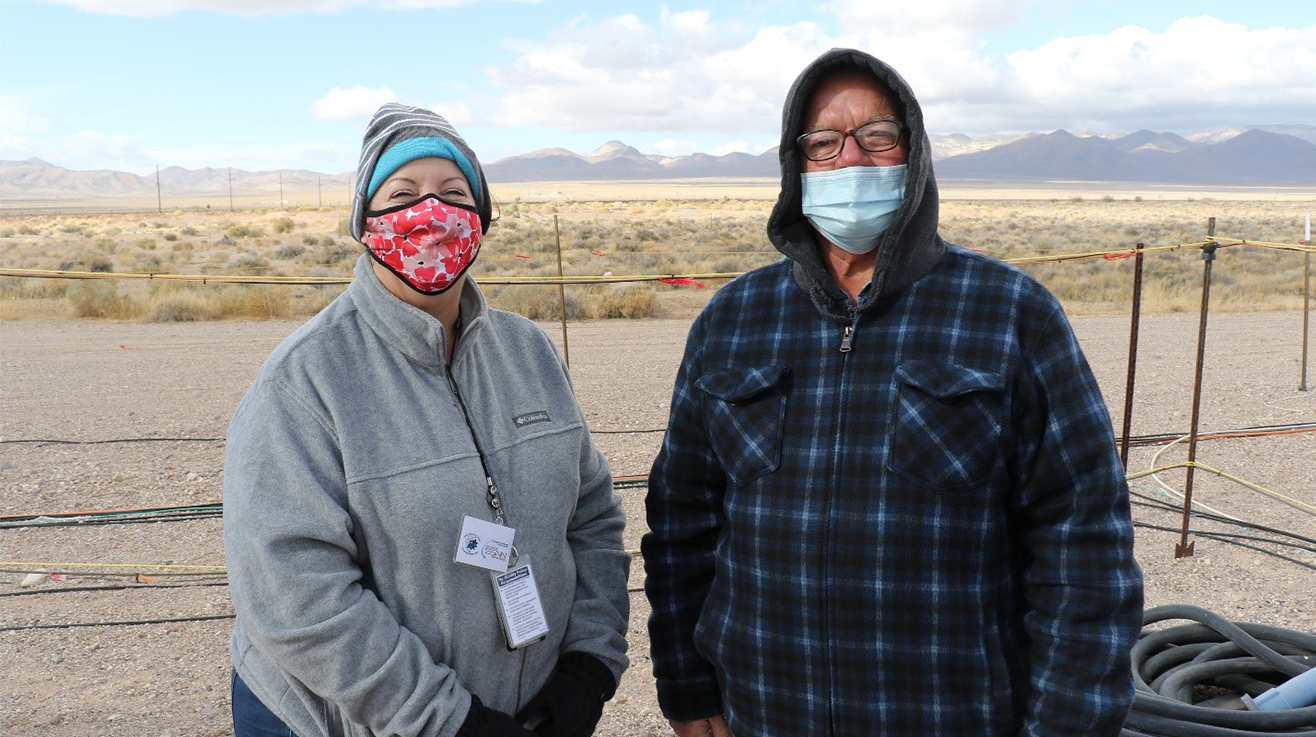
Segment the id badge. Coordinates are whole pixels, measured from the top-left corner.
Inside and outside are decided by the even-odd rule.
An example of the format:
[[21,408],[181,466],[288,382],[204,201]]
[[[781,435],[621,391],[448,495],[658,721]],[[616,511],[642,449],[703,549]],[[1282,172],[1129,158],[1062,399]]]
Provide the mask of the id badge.
[[494,591],[496,608],[509,651],[518,649],[542,640],[546,637],[549,629],[528,556],[522,555],[515,566],[504,573],[491,572],[490,576]]
[[496,573],[506,572],[512,557],[515,529],[467,515],[463,518],[463,523],[454,557],[455,562],[487,569]]

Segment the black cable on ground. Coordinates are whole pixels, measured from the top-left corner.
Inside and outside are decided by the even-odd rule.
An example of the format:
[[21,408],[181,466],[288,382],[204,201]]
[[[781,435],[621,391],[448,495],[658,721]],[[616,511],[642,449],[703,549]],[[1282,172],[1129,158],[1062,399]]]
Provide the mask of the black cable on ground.
[[208,621],[234,619],[236,614],[227,614],[223,615],[206,615],[190,617],[169,618],[146,620],[137,620],[98,622],[81,622],[58,624],[46,624],[0,627],[0,632],[53,629],[112,626],[128,626]]
[[[1219,533],[1197,530],[1193,534],[1198,537],[1235,545],[1277,558],[1311,570],[1316,571],[1316,564],[1312,564],[1278,552],[1266,549],[1260,546],[1242,542],[1238,538],[1255,541],[1254,537],[1236,534]],[[1181,533],[1179,529],[1135,521],[1132,524],[1137,527],[1176,534]],[[1309,549],[1293,543],[1285,543],[1278,541],[1259,541],[1279,545],[1286,545],[1305,550]]]
[[222,510],[217,509],[213,511],[201,511],[182,513],[124,514],[109,515],[97,514],[85,514],[70,518],[52,521],[48,518],[44,519],[40,516],[30,518],[26,520],[10,520],[0,521],[0,529],[40,527],[72,527],[122,524],[175,522],[217,518],[222,516]]
[[[1312,570],[1316,570],[1316,564],[1265,548],[1260,545],[1272,545],[1304,552],[1316,556],[1316,538],[1273,527],[1231,518],[1207,512],[1193,511],[1193,518],[1258,532],[1260,535],[1203,530],[1194,530],[1195,535],[1245,548],[1281,559]],[[1131,490],[1131,505],[1156,509],[1178,514],[1182,508],[1166,500],[1150,496]],[[1135,527],[1178,533],[1179,529],[1160,526],[1134,520]]]
[[[218,437],[129,437],[92,440],[73,440],[48,438],[0,439],[0,444],[50,444],[79,445],[148,442],[223,442],[226,438]],[[1316,431],[1316,422],[1254,426],[1217,431],[1202,431],[1198,433],[1199,440]],[[1183,438],[1188,433],[1176,432],[1129,436],[1130,447],[1163,444]],[[650,428],[646,429],[592,429],[591,434],[649,434],[666,432],[666,428]]]
[[[1202,685],[1237,695],[1255,696],[1316,665],[1316,635],[1262,625],[1232,623],[1207,610],[1186,604],[1151,608],[1144,613],[1144,630],[1132,653],[1136,698],[1120,737],[1270,737],[1274,735],[1316,735],[1316,706],[1274,711],[1245,711],[1218,697],[1211,700],[1211,705],[1192,703],[1194,689]],[[1149,625],[1176,619],[1192,620],[1191,624],[1153,630]]]
[[[1246,528],[1283,536],[1309,544],[1316,550],[1316,538],[1310,537],[1282,529],[1228,517],[1209,512],[1193,510],[1193,516],[1199,519]],[[1176,513],[1182,512],[1182,507],[1167,500],[1131,491],[1131,496],[1147,501],[1141,506],[1158,506]]]
[[[1316,431],[1316,422],[1301,422],[1270,425],[1263,425],[1215,431],[1199,431],[1198,440],[1246,437],[1251,437]],[[1165,444],[1186,438],[1190,433],[1179,432],[1177,433],[1159,433],[1130,436],[1129,441],[1130,447],[1136,447]]]
[[76,445],[123,443],[144,442],[222,442],[225,438],[193,437],[131,437],[94,440],[73,440],[40,438],[30,439],[0,439],[0,444],[53,444]]
[[0,592],[0,597],[6,597],[25,596],[39,594],[48,594],[101,591],[138,590],[148,590],[205,587],[226,587],[230,584],[226,580],[218,582],[202,582],[171,584],[111,584],[95,586],[65,586],[53,588],[40,588],[11,592]]
[[50,513],[37,513],[0,516],[0,529],[26,527],[71,526],[151,521],[176,521],[216,517],[222,515],[222,502],[215,502],[207,504],[146,508],[98,510]]

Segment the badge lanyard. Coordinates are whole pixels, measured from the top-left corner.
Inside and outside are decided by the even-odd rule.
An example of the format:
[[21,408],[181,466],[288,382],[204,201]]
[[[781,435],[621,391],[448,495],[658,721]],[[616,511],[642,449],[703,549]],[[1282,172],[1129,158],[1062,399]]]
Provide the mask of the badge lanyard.
[[516,529],[507,526],[500,492],[493,478],[467,409],[450,371],[446,370],[445,375],[456,398],[479,458],[486,482],[486,499],[493,516],[492,524],[466,515],[453,561],[489,570],[497,614],[510,651],[544,640],[549,630],[528,557],[522,558],[513,544]]

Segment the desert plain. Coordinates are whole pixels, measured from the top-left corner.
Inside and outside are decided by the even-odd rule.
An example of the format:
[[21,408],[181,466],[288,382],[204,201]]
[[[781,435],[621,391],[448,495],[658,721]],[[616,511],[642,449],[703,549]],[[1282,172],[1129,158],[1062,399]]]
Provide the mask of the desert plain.
[[[224,581],[221,521],[212,513],[168,521],[50,526],[6,518],[84,511],[215,505],[221,499],[225,424],[267,354],[331,295],[326,287],[260,285],[242,288],[288,290],[269,315],[158,309],[175,287],[125,279],[117,296],[135,300],[135,312],[112,317],[78,317],[68,281],[7,277],[0,286],[0,705],[0,735],[169,737],[230,735],[227,643],[232,611]],[[478,278],[556,274],[551,216],[558,216],[570,273],[708,274],[752,268],[774,258],[760,236],[767,197],[595,201],[556,190],[536,201],[528,191],[504,196],[505,239],[491,239],[475,273]],[[571,286],[577,310],[564,327],[552,312],[557,287],[506,286],[501,298],[532,313],[568,356],[580,403],[618,479],[645,475],[661,440],[671,388],[691,318],[721,279],[703,279],[704,287],[650,283],[620,302],[614,286]],[[172,273],[224,274],[246,267],[289,276],[339,274],[354,252],[327,263],[307,263],[309,256],[346,249],[337,227],[345,211],[325,208],[209,212],[190,207],[167,213],[8,214],[0,218],[0,268],[56,268],[69,252],[108,259],[108,272],[132,272],[134,260],[156,255]],[[1200,425],[1203,432],[1316,422],[1315,371],[1303,372],[1302,253],[1247,247],[1220,249],[1202,368]],[[1032,199],[954,199],[943,205],[943,220],[957,241],[1005,257],[1128,248],[1134,239],[1165,246],[1198,242],[1210,216],[1229,238],[1295,244],[1302,215],[1316,200],[1181,196],[1160,203],[1143,194],[1070,191]],[[1145,572],[1147,606],[1186,602],[1231,618],[1316,633],[1316,554],[1259,542],[1245,548],[1205,534],[1236,531],[1231,525],[1192,519],[1193,556],[1175,558],[1182,516],[1170,502],[1185,485],[1185,470],[1178,468],[1132,480],[1137,557]],[[1148,256],[1146,277],[1160,289],[1141,319],[1131,431],[1134,436],[1186,435],[1192,417],[1202,265],[1194,248]],[[1247,521],[1316,538],[1316,465],[1316,432],[1202,439],[1196,460],[1273,493],[1267,494],[1198,468],[1193,500]],[[1062,297],[1105,396],[1117,431],[1124,412],[1130,325],[1127,297],[1132,258],[1027,266]],[[669,734],[657,706],[648,656],[642,560],[634,561],[631,577],[630,668],[597,733],[609,737]],[[1128,468],[1135,473],[1184,461],[1188,443],[1131,447]],[[626,547],[637,548],[645,529],[642,485],[618,489],[628,516]],[[629,319],[596,319],[588,310],[618,303],[644,312]],[[188,300],[203,300],[218,285],[187,283]],[[229,235],[235,224],[263,228],[261,235]],[[24,587],[23,578],[50,570],[60,574]],[[547,298],[512,297],[513,290],[546,292]],[[117,245],[109,254],[97,252],[99,238]],[[271,225],[281,217],[293,224],[284,234]]]

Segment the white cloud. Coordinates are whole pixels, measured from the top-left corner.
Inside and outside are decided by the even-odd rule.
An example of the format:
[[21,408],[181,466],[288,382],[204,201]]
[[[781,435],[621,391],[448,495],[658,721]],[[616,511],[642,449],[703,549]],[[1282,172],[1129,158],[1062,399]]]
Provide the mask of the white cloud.
[[837,16],[839,27],[848,33],[879,29],[890,34],[936,29],[976,32],[1006,27],[1024,16],[1036,0],[918,0],[914,2],[891,3],[868,0],[831,0],[825,6]]
[[1209,17],[1182,18],[1160,33],[1130,25],[1103,35],[1059,38],[1031,50],[1008,55],[1007,83],[1027,110],[1019,127],[1051,127],[1038,124],[1046,120],[1055,121],[1054,127],[1085,126],[1102,129],[1210,127],[1228,122],[1279,123],[1316,120],[1316,49],[1310,44],[1316,25],[1303,29],[1255,29]]
[[641,130],[675,132],[716,131],[731,135],[762,135],[776,128],[784,92],[803,66],[831,45],[819,25],[810,23],[771,27],[751,33],[730,25],[716,25],[706,13],[696,11],[665,14],[657,28],[632,15],[614,16],[595,23],[580,19],[549,34],[545,41],[518,43],[519,57],[512,62],[485,68],[500,108],[486,124],[550,126],[573,131]]
[[630,14],[594,19],[584,15],[538,39],[508,43],[516,53],[514,60],[485,67],[489,96],[474,94],[473,122],[490,126],[535,125],[576,132],[658,131],[674,139],[713,134],[744,140],[775,138],[786,89],[800,71],[821,52],[838,45],[869,50],[897,69],[918,94],[930,129],[939,132],[987,133],[1088,127],[1100,130],[1127,130],[1138,127],[1186,132],[1220,125],[1309,121],[1316,118],[1316,47],[1309,42],[1316,29],[1251,28],[1207,17],[1184,18],[1162,31],[1130,26],[1091,36],[1059,38],[1035,48],[1009,54],[991,53],[984,44],[984,31],[1013,24],[1039,4],[1038,0],[986,0],[968,5],[954,0],[927,0],[898,6],[873,4],[868,0],[835,0],[822,7],[835,15],[840,34],[829,33],[820,21],[747,29],[736,20],[720,20],[707,11],[663,12],[655,24]]
[[93,129],[88,129],[57,137],[6,136],[0,139],[0,159],[23,159],[35,157],[56,165],[81,170],[107,169],[143,173],[153,170],[157,162],[142,151],[136,139],[128,136],[107,134]]
[[340,120],[369,117],[384,103],[396,101],[396,95],[389,87],[369,88],[358,85],[349,89],[335,87],[322,97],[311,103],[310,112],[313,117],[324,120]]

